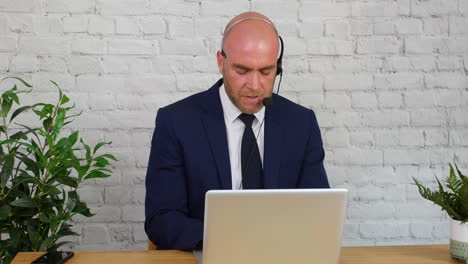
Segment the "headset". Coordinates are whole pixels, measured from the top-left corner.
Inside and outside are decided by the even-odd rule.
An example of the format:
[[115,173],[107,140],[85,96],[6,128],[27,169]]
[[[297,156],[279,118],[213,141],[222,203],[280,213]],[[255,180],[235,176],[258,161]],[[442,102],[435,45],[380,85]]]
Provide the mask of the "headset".
[[[282,37],[278,35],[278,36],[280,43],[280,54],[277,60],[277,70],[276,74],[277,76],[283,73],[282,65],[282,61],[284,49],[284,43]],[[221,50],[221,55],[225,58],[227,57],[226,54],[222,48]]]

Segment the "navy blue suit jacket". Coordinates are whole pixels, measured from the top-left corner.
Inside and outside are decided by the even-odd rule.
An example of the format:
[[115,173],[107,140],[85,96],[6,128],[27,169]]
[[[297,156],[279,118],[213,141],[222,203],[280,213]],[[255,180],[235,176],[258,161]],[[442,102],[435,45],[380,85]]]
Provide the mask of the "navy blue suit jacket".
[[[221,189],[232,189],[230,163],[225,122],[218,89],[222,83],[222,78],[208,90],[191,96],[168,106],[159,109],[156,120],[156,126],[153,136],[148,168],[146,177],[145,230],[150,240],[157,245],[159,249],[183,249],[187,250],[200,248],[203,237],[203,227],[205,194],[208,190]],[[264,126],[264,186],[268,189],[307,188],[330,188],[323,165],[324,153],[319,129],[314,112],[277,95],[273,95],[273,104],[266,108]]]

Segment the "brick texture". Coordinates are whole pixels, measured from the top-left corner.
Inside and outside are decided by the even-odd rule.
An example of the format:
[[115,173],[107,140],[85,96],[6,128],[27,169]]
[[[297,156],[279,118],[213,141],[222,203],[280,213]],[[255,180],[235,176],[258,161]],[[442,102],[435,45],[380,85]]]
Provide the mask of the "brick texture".
[[22,76],[35,86],[33,93],[38,100],[49,101],[55,96],[55,89],[48,80],[56,80],[83,113],[72,125],[91,143],[104,140],[114,142],[104,150],[117,156],[119,161],[113,163],[112,178],[95,180],[83,186],[79,195],[92,207],[95,217],[74,219],[74,230],[81,233],[72,247],[77,250],[111,250],[146,249],[146,238],[143,228],[144,214],[144,181],[152,132],[157,109],[196,92],[206,89],[219,78],[215,55],[220,43],[224,26],[234,14],[250,10],[262,12],[273,19],[285,41],[283,95],[315,111],[322,131],[326,153],[325,163],[332,186],[348,188],[350,193],[344,236],[344,245],[380,245],[430,243],[447,240],[447,216],[431,203],[422,199],[412,183],[412,176],[434,186],[433,174],[443,177],[447,175],[447,163],[455,161],[465,173],[468,168],[468,0],[322,1],[298,0],[287,4],[280,0],[242,0],[238,1],[188,0],[0,0],[0,76]]

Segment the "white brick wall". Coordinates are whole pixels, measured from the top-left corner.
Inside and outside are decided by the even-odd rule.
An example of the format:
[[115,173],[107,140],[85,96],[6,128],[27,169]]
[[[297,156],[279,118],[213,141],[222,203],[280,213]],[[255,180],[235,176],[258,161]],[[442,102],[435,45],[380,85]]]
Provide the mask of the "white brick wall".
[[158,108],[207,88],[219,78],[215,56],[224,26],[234,14],[249,10],[260,11],[273,19],[285,41],[283,95],[315,110],[321,127],[326,151],[326,166],[332,186],[349,188],[350,196],[344,238],[344,245],[386,245],[448,242],[447,216],[431,203],[423,200],[415,190],[411,177],[416,177],[428,184],[434,184],[433,174],[443,177],[447,175],[447,163],[456,161],[461,169],[468,170],[468,21],[468,0],[326,1],[244,0],[240,1],[192,0],[0,0],[0,76],[20,76],[34,83],[34,97],[45,101],[55,95],[50,79],[57,81],[84,113],[73,124],[89,142],[113,141],[113,145],[105,149],[119,158],[111,178],[90,181],[80,190],[80,194],[97,215],[91,218],[77,217],[74,229],[81,233],[74,248],[78,250],[146,249],[146,236],[143,230],[144,208],[144,180],[155,115]]

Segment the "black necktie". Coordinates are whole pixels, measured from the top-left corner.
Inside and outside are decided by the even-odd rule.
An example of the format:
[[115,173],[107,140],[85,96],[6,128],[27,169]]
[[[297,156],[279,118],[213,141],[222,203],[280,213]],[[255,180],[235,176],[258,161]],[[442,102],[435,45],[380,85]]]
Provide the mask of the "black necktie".
[[262,165],[259,150],[254,133],[252,129],[252,124],[255,116],[251,114],[246,114],[244,113],[239,116],[239,118],[245,125],[245,127],[242,139],[241,152],[242,180],[243,189],[263,189],[263,176]]

